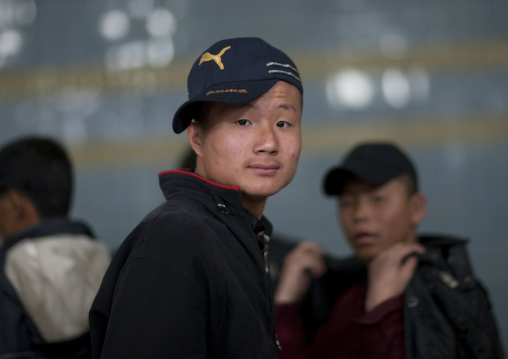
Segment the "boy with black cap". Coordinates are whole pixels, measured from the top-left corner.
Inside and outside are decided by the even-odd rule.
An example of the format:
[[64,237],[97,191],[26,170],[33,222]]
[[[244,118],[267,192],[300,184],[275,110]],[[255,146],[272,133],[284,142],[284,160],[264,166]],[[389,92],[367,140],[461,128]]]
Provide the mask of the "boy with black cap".
[[465,247],[467,241],[443,236],[418,236],[415,229],[425,214],[426,200],[419,191],[416,172],[411,161],[401,149],[390,143],[365,143],[357,146],[347,155],[342,164],[329,170],[324,179],[324,190],[327,195],[338,196],[338,217],[345,235],[355,254],[355,258],[335,263],[325,263],[323,252],[316,244],[309,242],[303,243],[287,256],[275,298],[277,305],[277,326],[282,347],[280,358],[485,358],[499,358],[503,356],[497,330],[486,292],[472,274]]
[[160,184],[167,201],[148,215],[124,241],[108,270],[90,313],[93,352],[95,358],[277,358],[274,310],[267,268],[268,243],[271,225],[262,214],[266,200],[288,184],[295,174],[301,147],[301,117],[303,88],[295,65],[287,55],[258,38],[237,38],[220,41],[211,46],[195,61],[188,78],[189,100],[178,109],[173,120],[173,129],[177,134],[186,130],[190,144],[197,156],[195,171],[169,171],[159,174]]

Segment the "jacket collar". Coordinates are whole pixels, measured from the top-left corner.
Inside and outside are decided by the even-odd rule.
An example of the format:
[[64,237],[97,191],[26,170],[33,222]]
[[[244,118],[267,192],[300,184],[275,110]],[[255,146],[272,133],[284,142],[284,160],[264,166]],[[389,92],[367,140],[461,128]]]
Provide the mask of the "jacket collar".
[[167,200],[180,188],[184,188],[199,192],[205,192],[210,193],[217,206],[223,206],[225,212],[231,209],[242,210],[245,214],[250,226],[255,233],[264,230],[266,234],[271,235],[272,231],[272,225],[265,216],[259,219],[253,214],[244,208],[242,204],[240,190],[239,186],[229,186],[216,183],[196,174],[192,171],[186,170],[170,170],[159,173],[160,186]]
[[93,238],[94,236],[92,231],[86,223],[72,221],[66,218],[58,218],[56,219],[52,219],[44,220],[38,224],[21,231],[16,234],[12,237],[3,245],[2,249],[6,250],[22,240],[29,238],[33,239],[52,235],[65,233],[66,234],[85,234]]
[[259,273],[264,274],[265,270],[265,264],[262,255],[260,255],[260,246],[257,237],[258,233],[264,230],[267,235],[271,234],[271,225],[267,219],[263,217],[259,219],[253,214],[247,211],[243,206],[239,186],[226,186],[214,183],[199,176],[194,173],[186,171],[177,170],[163,172],[159,174],[160,186],[164,194],[165,198],[169,201],[180,196],[185,192],[185,197],[199,202],[201,206],[205,206],[212,215],[225,224],[251,256],[253,262],[259,269]]
[[255,233],[260,233],[258,232],[264,231],[267,235],[271,236],[273,228],[272,225],[265,216],[262,216],[260,220],[253,214],[247,210],[245,208],[246,216],[252,229]]

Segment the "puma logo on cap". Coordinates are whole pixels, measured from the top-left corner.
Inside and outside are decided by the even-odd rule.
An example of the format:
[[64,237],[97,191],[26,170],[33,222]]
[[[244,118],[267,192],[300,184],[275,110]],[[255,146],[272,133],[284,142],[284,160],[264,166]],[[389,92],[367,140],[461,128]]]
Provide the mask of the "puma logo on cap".
[[199,63],[200,66],[203,62],[214,60],[221,70],[225,69],[223,63],[222,65],[221,56],[232,46],[228,46],[223,49],[216,55],[211,54],[208,52],[202,55],[202,56]]

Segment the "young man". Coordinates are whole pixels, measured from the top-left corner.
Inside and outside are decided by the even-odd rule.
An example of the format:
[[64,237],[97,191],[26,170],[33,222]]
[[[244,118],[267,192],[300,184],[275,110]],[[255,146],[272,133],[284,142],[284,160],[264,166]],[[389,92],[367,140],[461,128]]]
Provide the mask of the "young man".
[[324,189],[327,195],[338,196],[338,218],[348,242],[355,252],[356,258],[328,264],[323,259],[323,252],[316,244],[309,242],[303,243],[288,255],[276,295],[278,332],[282,345],[281,358],[497,358],[503,356],[496,326],[486,292],[472,274],[465,247],[467,241],[443,236],[418,236],[416,232],[417,224],[425,217],[426,199],[419,191],[416,172],[410,159],[396,146],[390,143],[364,143],[354,148],[339,166],[331,169],[324,179]]
[[109,268],[90,313],[92,343],[95,358],[277,358],[274,310],[268,275],[266,253],[271,225],[262,215],[267,198],[285,187],[295,175],[301,147],[302,85],[295,65],[287,55],[258,38],[237,38],[220,41],[211,46],[194,63],[188,78],[189,100],[178,109],[173,120],[173,131],[180,133],[187,129],[189,141],[197,156],[195,171],[168,171],[160,174],[160,184],[167,201],[148,215],[134,230],[123,243]]
[[71,221],[68,217],[73,185],[72,165],[63,148],[50,138],[28,137],[10,143],[0,150],[0,235],[4,244],[0,250],[0,358],[91,358],[88,319],[88,312],[110,260],[109,250],[94,239],[88,226],[82,223]]

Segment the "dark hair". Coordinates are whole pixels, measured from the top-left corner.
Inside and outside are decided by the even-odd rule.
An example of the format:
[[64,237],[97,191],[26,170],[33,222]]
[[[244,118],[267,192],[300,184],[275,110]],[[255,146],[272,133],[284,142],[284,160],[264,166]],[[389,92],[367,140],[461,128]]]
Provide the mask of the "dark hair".
[[194,105],[195,111],[193,118],[193,121],[199,125],[206,131],[208,128],[208,121],[210,114],[211,111],[213,107],[216,103],[208,102],[199,102]]
[[177,168],[182,169],[195,169],[197,156],[195,152],[192,147],[188,146],[189,147],[185,149],[185,153],[183,155],[179,160],[178,165],[177,163]]
[[16,190],[28,197],[34,204],[41,219],[56,217],[64,217],[68,215],[71,200],[73,183],[72,165],[63,147],[52,139],[39,137],[26,137],[10,143],[0,150],[0,193],[9,190]]
[[404,184],[407,190],[409,196],[411,196],[417,193],[418,191],[418,186],[417,179],[412,174],[408,173],[403,173],[403,174],[399,176],[399,178]]

